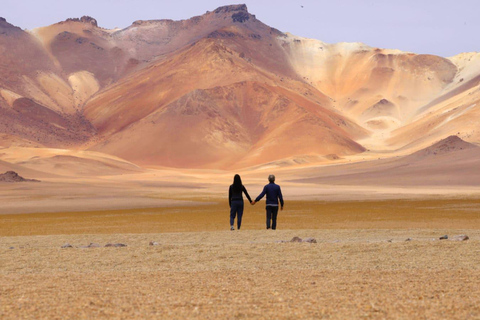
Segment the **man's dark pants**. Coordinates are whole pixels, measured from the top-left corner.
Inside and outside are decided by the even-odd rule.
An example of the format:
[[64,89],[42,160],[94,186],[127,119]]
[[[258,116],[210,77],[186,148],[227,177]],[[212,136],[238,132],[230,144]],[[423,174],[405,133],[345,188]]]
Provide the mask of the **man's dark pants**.
[[230,225],[233,226],[235,217],[237,216],[237,229],[240,229],[241,225],[244,208],[244,204],[243,200],[233,200],[231,202],[230,221]]
[[266,206],[266,228],[269,229],[270,229],[270,222],[272,221],[271,227],[274,231],[276,229],[276,225],[278,212],[278,206]]

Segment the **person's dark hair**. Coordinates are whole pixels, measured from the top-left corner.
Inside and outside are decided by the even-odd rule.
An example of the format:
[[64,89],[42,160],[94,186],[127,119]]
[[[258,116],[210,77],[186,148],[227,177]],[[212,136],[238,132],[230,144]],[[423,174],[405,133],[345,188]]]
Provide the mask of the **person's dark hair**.
[[270,174],[268,178],[269,183],[270,182],[274,182],[275,180],[275,176],[272,174]]
[[236,174],[235,174],[233,182],[233,191],[237,192],[241,192],[242,190],[242,185],[243,187],[242,181],[240,175]]

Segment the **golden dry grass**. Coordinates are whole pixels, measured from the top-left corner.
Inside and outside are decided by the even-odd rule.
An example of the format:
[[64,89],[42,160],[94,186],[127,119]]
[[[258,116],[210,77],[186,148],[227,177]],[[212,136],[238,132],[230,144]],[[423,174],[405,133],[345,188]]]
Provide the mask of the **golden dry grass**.
[[[465,199],[461,198],[444,199],[412,200],[330,201],[287,201],[284,211],[279,211],[279,229],[409,229],[414,228],[433,229],[468,229],[480,225],[480,199]],[[225,230],[229,225],[229,210],[227,200],[196,205],[139,209],[75,212],[39,213],[26,214],[0,215],[0,236],[71,234],[151,233],[215,231]],[[245,202],[245,211],[242,225],[243,229],[257,230],[264,228],[265,212],[264,202],[252,206]]]
[[[170,208],[96,212],[1,215],[0,223],[0,319],[33,318],[37,319],[78,318],[239,319],[243,318],[316,319],[417,319],[421,318],[460,319],[480,319],[480,307],[477,302],[480,296],[480,240],[479,201],[475,199],[427,200],[403,200],[335,202],[289,201],[279,218],[279,231],[263,230],[264,208],[261,204],[246,209],[242,231],[228,231],[228,212],[225,204]],[[67,242],[76,247],[94,242],[102,245],[119,242],[127,244],[126,248],[59,248]],[[437,239],[442,235],[469,234],[470,240],[463,242]],[[280,243],[294,236],[316,238],[318,243]],[[149,241],[156,241],[161,245],[149,246]]]

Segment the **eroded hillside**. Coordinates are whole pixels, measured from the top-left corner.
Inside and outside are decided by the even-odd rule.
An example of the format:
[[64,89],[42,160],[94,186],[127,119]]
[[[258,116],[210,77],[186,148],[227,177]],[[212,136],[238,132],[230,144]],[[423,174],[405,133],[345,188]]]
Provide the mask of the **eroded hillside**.
[[480,136],[476,127],[479,118],[480,82],[480,54],[469,53],[447,58],[370,47],[360,43],[329,44],[284,33],[264,24],[248,11],[245,4],[221,7],[198,17],[180,21],[164,20],[136,21],[126,29],[102,29],[92,17],[68,20],[27,32],[0,19],[0,145],[4,147],[44,147],[60,149],[89,150],[113,155],[140,165],[155,166],[213,168],[238,168],[289,160],[295,163],[337,161],[340,157],[352,160],[411,154],[453,134],[469,142],[480,143]]

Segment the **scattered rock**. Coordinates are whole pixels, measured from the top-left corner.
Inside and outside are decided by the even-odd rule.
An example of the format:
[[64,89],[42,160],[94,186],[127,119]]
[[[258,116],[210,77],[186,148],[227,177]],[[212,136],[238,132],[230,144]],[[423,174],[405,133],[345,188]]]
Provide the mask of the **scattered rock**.
[[296,236],[292,238],[290,242],[302,242],[302,239]]
[[120,243],[111,244],[113,243],[109,243],[104,246],[106,247],[125,247],[128,245]]
[[457,235],[459,236],[455,236],[450,240],[457,241],[464,241],[469,240],[469,237],[466,235]]
[[391,243],[392,241],[393,243],[393,239],[388,239],[387,242]]
[[317,243],[316,239],[314,238],[309,237],[309,238],[302,239],[299,237],[295,236],[289,241],[276,241],[280,243],[287,242],[296,242],[313,243]]
[[91,243],[87,246],[81,246],[77,248],[96,248],[101,247],[99,244],[95,243]]
[[448,235],[443,235],[445,236],[442,236],[438,239],[443,240],[444,240],[448,239]]
[[87,246],[90,247],[92,248],[93,247],[101,247],[99,244],[95,243],[91,243]]
[[409,242],[407,241],[412,241],[412,238],[408,238],[404,241]]
[[149,244],[151,246],[156,246],[161,245],[159,243],[154,241],[150,241]]
[[9,247],[10,250],[14,249],[14,247]]
[[67,243],[62,246],[60,247],[63,248],[73,248],[73,246],[71,244]]

